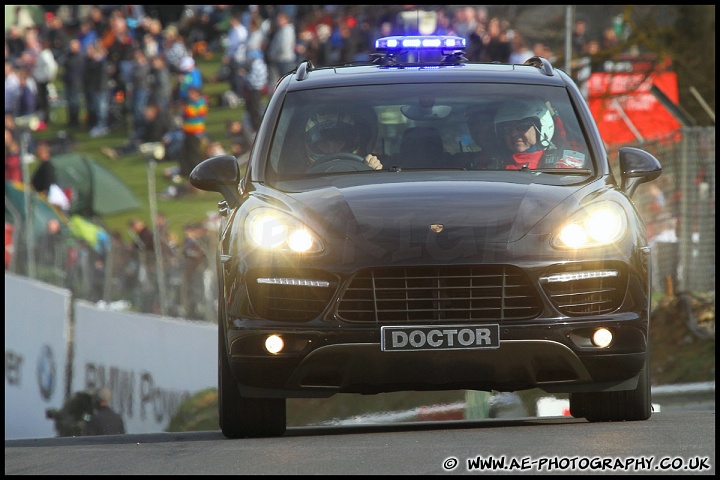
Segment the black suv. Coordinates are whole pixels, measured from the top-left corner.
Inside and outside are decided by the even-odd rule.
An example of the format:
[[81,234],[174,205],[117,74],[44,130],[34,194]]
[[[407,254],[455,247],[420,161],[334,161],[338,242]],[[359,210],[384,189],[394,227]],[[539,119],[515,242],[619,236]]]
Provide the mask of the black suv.
[[203,161],[190,174],[193,186],[222,194],[220,210],[225,219],[218,250],[218,377],[220,427],[227,438],[282,435],[285,430],[287,397],[328,397],[335,394],[464,389],[509,392],[538,387],[549,393],[570,393],[570,414],[592,421],[646,420],[651,414],[648,342],[650,304],[650,251],[643,222],[630,199],[637,186],[661,175],[660,162],[644,151],[624,147],[619,154],[620,179],[616,179],[589,108],[571,78],[538,56],[521,65],[466,62],[462,37],[387,37],[376,41],[378,51],[368,63],[316,69],[307,61],[280,79],[270,100],[243,176],[234,156],[218,156]]

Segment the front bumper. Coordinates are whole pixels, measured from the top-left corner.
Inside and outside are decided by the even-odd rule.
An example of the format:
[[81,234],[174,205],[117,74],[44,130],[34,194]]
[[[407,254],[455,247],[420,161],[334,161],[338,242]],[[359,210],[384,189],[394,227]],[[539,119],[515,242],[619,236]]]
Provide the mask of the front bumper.
[[[646,360],[647,336],[647,320],[636,315],[625,313],[597,319],[580,319],[551,321],[544,319],[520,325],[500,326],[500,347],[486,350],[433,350],[389,352],[380,349],[380,327],[337,326],[279,325],[273,329],[253,327],[249,321],[237,321],[244,326],[229,330],[227,342],[230,347],[230,365],[243,395],[259,397],[327,397],[337,393],[373,394],[382,392],[472,389],[490,391],[518,391],[537,387],[551,393],[566,393],[584,391],[628,390],[635,387],[638,375]],[[614,335],[614,342],[607,348],[594,347],[588,340],[593,331],[601,326],[610,329]],[[273,355],[264,350],[264,341],[270,333],[281,336],[287,347],[281,354]]]
[[[349,271],[337,275],[323,298],[304,293],[324,290],[316,287],[291,296],[284,287],[256,291],[256,277],[293,278],[333,281],[327,270],[273,268],[255,269],[245,266],[236,271],[227,310],[229,317],[225,326],[231,368],[243,395],[251,397],[327,397],[339,393],[370,394],[408,390],[428,391],[451,390],[515,391],[540,388],[549,393],[632,390],[636,387],[639,374],[647,360],[649,317],[648,254],[634,248],[625,256],[608,251],[606,260],[542,261],[484,264],[381,266],[353,263]],[[500,347],[492,349],[459,350],[385,351],[380,347],[382,325],[423,326],[442,326],[450,324],[473,326],[499,324]],[[600,272],[614,270],[619,274],[610,278],[592,277],[554,283],[545,282],[552,275],[567,273]],[[613,332],[613,342],[606,348],[595,347],[590,339],[600,326]],[[266,337],[272,334],[281,336],[287,348],[274,356],[263,348]]]

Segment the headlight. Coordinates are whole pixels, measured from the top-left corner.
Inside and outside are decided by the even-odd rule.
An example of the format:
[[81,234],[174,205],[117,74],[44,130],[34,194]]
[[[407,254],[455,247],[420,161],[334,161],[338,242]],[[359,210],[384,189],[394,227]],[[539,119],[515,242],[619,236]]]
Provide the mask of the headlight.
[[245,222],[245,236],[249,242],[258,247],[269,250],[288,251],[299,253],[316,253],[322,251],[323,247],[316,234],[300,221],[278,210],[267,208],[258,208],[250,212]]
[[553,246],[560,248],[570,248],[577,249],[609,245],[622,239],[626,233],[627,223],[625,212],[619,204],[612,202],[602,202],[588,207],[572,216],[560,229],[554,236],[552,242]]

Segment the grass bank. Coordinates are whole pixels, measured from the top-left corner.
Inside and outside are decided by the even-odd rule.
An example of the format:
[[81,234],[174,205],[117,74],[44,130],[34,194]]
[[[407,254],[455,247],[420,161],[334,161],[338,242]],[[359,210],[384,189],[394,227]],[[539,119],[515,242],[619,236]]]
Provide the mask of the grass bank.
[[[143,207],[139,210],[100,218],[101,222],[106,228],[120,232],[125,240],[129,239],[127,220],[132,217],[137,217],[151,225],[150,202],[150,195],[162,193],[171,183],[162,175],[166,168],[176,166],[176,162],[158,162],[153,172],[149,169],[148,164],[140,153],[135,153],[113,160],[100,153],[103,147],[118,148],[126,142],[131,132],[129,126],[115,128],[106,136],[93,139],[85,128],[67,129],[66,110],[60,103],[52,108],[52,121],[46,130],[32,133],[35,140],[53,140],[65,135],[72,140],[72,151],[81,153],[108,167],[124,181],[137,197]],[[228,82],[211,82],[207,80],[220,68],[219,54],[215,54],[213,58],[200,58],[196,60],[205,80],[203,90],[209,98],[210,107],[207,119],[207,133],[213,139],[221,142],[228,152],[230,146],[225,129],[226,121],[230,119],[242,118],[244,114],[243,106],[233,109],[220,106],[218,101],[223,92],[227,91],[229,87]],[[172,199],[157,198],[158,212],[162,213],[170,220],[170,231],[182,239],[182,229],[184,225],[202,220],[209,214],[217,213],[217,202],[222,199],[218,193],[202,191],[194,195]],[[149,192],[150,178],[154,178],[155,192]],[[61,98],[63,86],[60,81],[55,82]],[[29,166],[32,173],[37,166],[37,161]]]

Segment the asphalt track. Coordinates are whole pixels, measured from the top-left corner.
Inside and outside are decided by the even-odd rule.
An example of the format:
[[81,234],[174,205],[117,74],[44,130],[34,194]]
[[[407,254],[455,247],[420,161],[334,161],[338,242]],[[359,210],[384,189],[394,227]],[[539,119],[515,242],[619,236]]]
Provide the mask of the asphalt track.
[[[687,410],[655,413],[648,421],[591,424],[582,419],[556,417],[430,422],[291,428],[280,438],[228,440],[218,431],[18,440],[5,440],[5,475],[112,474],[143,475],[283,474],[287,475],[332,474],[369,475],[378,474],[533,474],[715,474],[715,409]],[[490,460],[496,462],[494,468],[487,465]]]

